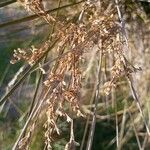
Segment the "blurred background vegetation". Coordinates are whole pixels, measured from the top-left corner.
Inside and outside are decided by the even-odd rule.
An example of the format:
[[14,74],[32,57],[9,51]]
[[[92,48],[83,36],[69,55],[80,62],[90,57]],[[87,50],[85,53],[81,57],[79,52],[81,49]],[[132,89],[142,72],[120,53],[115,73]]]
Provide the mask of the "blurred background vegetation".
[[[15,1],[8,5],[4,6],[4,4],[9,0],[1,0],[0,3],[0,73],[0,96],[2,97],[5,92],[9,89],[8,84],[23,64],[23,61],[14,65],[10,64],[10,59],[12,58],[13,50],[17,48],[25,48],[34,45],[38,46],[45,41],[49,33],[49,29],[47,24],[39,18],[27,20],[25,19],[19,22],[13,23],[12,22],[21,18],[25,18],[33,14],[26,11],[19,3]],[[126,108],[132,103],[133,99],[131,93],[127,84],[120,82],[120,86],[116,90],[116,95],[117,109],[110,104],[107,108],[101,101],[98,111],[99,119],[97,119],[93,143],[92,150],[103,150],[116,149],[116,115],[117,113],[120,131],[119,134],[124,134],[124,138],[122,138],[122,144],[121,149],[126,150],[138,150],[139,148],[135,134],[136,133],[138,134],[140,142],[144,143],[146,135],[143,124],[135,105],[133,104],[132,118],[131,120]],[[150,3],[145,1],[123,0],[121,4],[121,8],[125,21],[129,39],[129,43],[131,50],[128,55],[129,60],[134,64],[141,67],[142,71],[134,75],[137,90],[143,102],[143,109],[145,113],[149,124],[150,110],[150,66],[150,16]],[[0,107],[0,150],[10,150],[15,142],[26,120],[26,115],[29,108],[36,84],[40,73],[37,71],[33,73],[18,87],[5,105]],[[60,136],[55,135],[53,149],[58,150],[62,150],[69,139],[70,131],[68,125],[61,118],[58,123],[62,133]],[[44,149],[44,130],[41,121],[35,131],[31,148],[33,150],[39,150]],[[86,122],[86,118],[78,118],[74,117],[75,125],[75,137],[77,142],[82,143]],[[77,13],[81,6],[81,3],[79,5],[62,9],[59,13],[60,20]],[[92,92],[89,87],[85,93],[83,100],[84,108],[85,110],[87,105],[90,109],[89,103]],[[50,1],[45,1],[45,6],[47,10],[52,9],[57,7],[57,0],[52,0]],[[75,0],[65,0],[62,5],[78,2]],[[150,149],[149,139],[146,143],[145,149]],[[132,123],[133,118],[136,131],[134,134],[134,129]],[[88,134],[85,135],[85,142],[88,138]],[[86,147],[86,141],[83,145],[84,150]],[[108,3],[115,3],[112,1],[108,1]],[[77,18],[74,15],[74,20]],[[109,97],[105,98],[109,100]],[[128,99],[128,105],[126,102]]]

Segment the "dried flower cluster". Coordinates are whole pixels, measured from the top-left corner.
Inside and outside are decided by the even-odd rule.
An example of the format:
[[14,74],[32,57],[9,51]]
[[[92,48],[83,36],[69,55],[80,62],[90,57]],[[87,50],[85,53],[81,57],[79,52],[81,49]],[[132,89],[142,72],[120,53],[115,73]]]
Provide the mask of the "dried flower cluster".
[[18,2],[20,2],[25,8],[26,9],[29,11],[33,12],[33,13],[37,14],[43,18],[47,23],[51,23],[51,21],[55,21],[55,19],[51,16],[45,12],[44,7],[42,1],[43,0],[18,0]]
[[[46,110],[47,120],[44,126],[46,129],[45,135],[46,139],[46,145],[47,149],[51,149],[52,138],[53,132],[57,132],[57,134],[61,134],[57,125],[57,117],[65,117],[67,122],[71,122],[72,120],[69,115],[65,109],[66,104],[69,104],[71,109],[75,112],[77,116],[84,116],[80,109],[80,105],[82,82],[82,71],[80,66],[82,57],[85,52],[89,52],[96,45],[103,53],[104,56],[110,54],[114,55],[114,64],[111,70],[112,79],[104,85],[106,95],[110,92],[112,87],[115,87],[117,80],[125,74],[126,74],[126,70],[124,62],[125,60],[123,53],[123,44],[122,44],[119,36],[120,28],[116,22],[116,18],[114,8],[110,9],[107,13],[103,13],[96,4],[87,2],[84,7],[84,12],[81,23],[75,24],[71,23],[67,24],[68,25],[64,24],[63,28],[57,30],[58,32],[55,36],[60,38],[57,45],[57,51],[59,59],[55,63],[52,68],[47,75],[47,79],[44,83],[44,88],[50,91],[47,97],[46,104]],[[46,52],[50,43],[45,41],[45,45],[38,49],[31,47],[31,49],[27,50],[18,49],[14,51],[14,59],[10,62],[14,63],[20,60],[24,60],[31,65],[35,64]],[[30,0],[22,1],[20,0],[21,4],[22,2],[26,8],[41,16],[49,23],[55,21],[54,17],[50,17],[44,10],[41,0],[37,0],[29,1]],[[25,138],[29,139],[29,136]]]
[[35,65],[35,61],[36,63],[38,59],[39,61],[39,59],[47,50],[49,46],[49,44],[50,43],[46,42],[45,43],[42,47],[38,49],[33,46],[30,47],[32,48],[25,50],[27,49],[22,49],[18,48],[17,50],[14,50],[13,58],[10,62],[13,64],[14,64],[19,61],[22,60],[28,62],[28,64],[32,66],[34,63]]

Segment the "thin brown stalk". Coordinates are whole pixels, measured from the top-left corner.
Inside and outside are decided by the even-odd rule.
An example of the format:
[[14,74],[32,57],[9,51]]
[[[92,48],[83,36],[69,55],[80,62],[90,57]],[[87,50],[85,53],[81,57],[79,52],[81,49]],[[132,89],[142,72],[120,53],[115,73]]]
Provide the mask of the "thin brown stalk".
[[[89,117],[87,117],[85,126],[83,135],[81,144],[80,149],[81,150],[83,150],[84,145],[87,133],[89,125],[90,119],[91,117],[89,113],[88,116]],[[90,106],[91,106],[94,100],[96,88],[96,81],[94,87],[94,88],[92,96],[90,100]],[[92,106],[95,107],[95,105]],[[91,107],[90,109],[92,109]],[[93,114],[92,115],[93,117]]]
[[[147,133],[150,137],[150,131],[148,127],[147,122],[146,122],[144,113],[143,113],[140,101],[138,97],[135,89],[133,84],[132,75],[128,75],[128,73],[126,76],[129,83],[130,88],[132,93],[132,95],[136,103],[137,107],[139,110],[141,115],[144,122],[144,124],[146,128]],[[125,23],[120,10],[118,0],[115,0],[116,5],[119,19],[120,19],[121,27],[123,36],[125,40],[126,44],[126,46],[129,52],[129,50],[128,41],[126,32],[125,27]],[[124,67],[127,68],[126,60],[124,60]]]
[[101,75],[102,60],[103,53],[101,50],[101,53],[99,48],[99,52],[100,54],[98,60],[98,69],[97,84],[95,96],[95,105],[93,114],[93,118],[89,134],[87,145],[86,150],[91,150],[93,141],[94,134],[96,122],[97,107],[98,102],[100,98],[100,92],[99,94],[100,90]]
[[115,103],[115,119],[116,133],[116,144],[118,150],[118,148],[120,143],[119,142],[119,128],[118,123],[119,125],[118,121],[117,108],[117,102],[115,98],[115,90],[113,87],[112,92],[112,99],[115,99],[113,100]]
[[131,121],[135,135],[139,149],[142,150],[141,144],[138,136],[137,130],[134,124],[134,120],[131,114],[130,110],[128,110],[128,111]]
[[148,135],[145,135],[145,136],[142,146],[142,150],[145,150],[146,144],[148,141],[148,137],[149,139]]
[[122,148],[122,140],[124,135],[125,127],[126,116],[127,108],[127,104],[125,103],[123,114],[121,125],[120,133],[119,140],[118,150],[121,150]]
[[130,75],[130,78],[129,76],[127,77],[130,87],[130,88],[132,92],[133,97],[140,112],[142,118],[144,122],[144,124],[146,128],[147,133],[150,137],[150,132],[149,128],[145,119],[145,116],[142,110],[142,106],[136,92],[134,86],[133,87],[133,82]]

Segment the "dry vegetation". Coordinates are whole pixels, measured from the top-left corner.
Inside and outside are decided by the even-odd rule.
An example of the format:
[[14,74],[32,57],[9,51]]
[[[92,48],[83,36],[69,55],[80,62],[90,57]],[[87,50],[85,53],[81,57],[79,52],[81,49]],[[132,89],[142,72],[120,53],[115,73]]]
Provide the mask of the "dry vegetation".
[[[15,50],[11,61],[12,65],[22,60],[25,64],[23,70],[19,71],[12,80],[10,89],[6,93],[0,102],[1,105],[6,102],[20,84],[33,72],[38,72],[34,95],[25,115],[25,123],[12,149],[22,149],[20,150],[30,149],[39,124],[44,127],[45,149],[51,150],[54,142],[62,133],[61,128],[59,125],[60,120],[66,122],[70,127],[70,139],[65,146],[65,150],[74,150],[77,148],[91,150],[95,131],[96,123],[103,120],[113,120],[116,131],[116,137],[109,142],[109,146],[115,143],[118,150],[123,148],[130,138],[135,136],[137,143],[139,149],[144,150],[149,144],[149,135],[150,137],[149,124],[149,78],[150,73],[149,66],[149,43],[143,38],[146,36],[139,26],[138,17],[140,15],[145,17],[143,21],[139,23],[145,27],[149,24],[146,14],[140,9],[138,4],[133,3],[132,10],[133,16],[129,16],[130,12],[125,15],[125,5],[127,2],[120,3],[116,0],[112,2],[108,1],[81,1],[76,4],[72,3],[73,7],[66,10],[63,21],[60,16],[63,10],[58,9],[52,14],[47,12],[44,8],[45,1],[39,0],[17,0],[27,11],[35,14],[49,26],[50,32],[45,42],[36,47],[36,45],[25,48],[19,48]],[[81,143],[76,142],[74,134],[74,120],[78,118],[85,121],[83,137]],[[64,1],[59,0],[56,5],[59,7],[66,5]],[[127,20],[133,18],[132,22]],[[140,40],[137,44],[137,38]],[[138,34],[135,30],[138,30]],[[143,12],[138,12],[140,10]]]

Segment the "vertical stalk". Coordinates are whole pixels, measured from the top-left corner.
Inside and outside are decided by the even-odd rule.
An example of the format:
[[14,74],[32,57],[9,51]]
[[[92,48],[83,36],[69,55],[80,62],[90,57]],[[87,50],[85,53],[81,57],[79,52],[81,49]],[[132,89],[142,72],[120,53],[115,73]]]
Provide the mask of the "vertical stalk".
[[89,134],[87,145],[86,150],[91,150],[94,136],[96,121],[97,107],[98,101],[100,98],[100,92],[99,94],[100,90],[101,75],[102,71],[101,73],[102,63],[102,59],[103,53],[99,48],[99,52],[98,65],[98,71],[97,76],[98,74],[97,79],[97,85],[95,95],[95,105],[94,109],[92,122],[91,127]]

